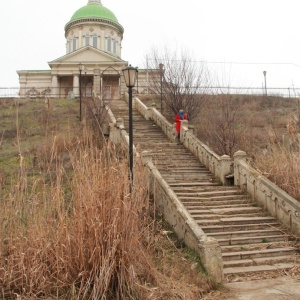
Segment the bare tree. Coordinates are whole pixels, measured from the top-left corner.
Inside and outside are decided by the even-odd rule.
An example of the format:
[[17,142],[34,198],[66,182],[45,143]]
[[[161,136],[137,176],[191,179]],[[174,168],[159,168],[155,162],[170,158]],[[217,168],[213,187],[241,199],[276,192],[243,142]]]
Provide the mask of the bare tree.
[[241,139],[243,128],[237,128],[237,124],[240,124],[241,120],[239,113],[240,107],[240,102],[237,96],[235,96],[228,94],[222,93],[210,96],[210,100],[206,102],[202,112],[202,117],[198,132],[200,136],[200,138],[220,155],[226,154],[227,155],[232,156],[236,148],[238,143]]
[[204,63],[197,62],[188,51],[184,50],[179,51],[175,50],[171,50],[166,47],[161,51],[153,48],[151,52],[147,57],[147,68],[155,70],[156,68],[157,72],[153,72],[149,83],[152,91],[158,96],[162,98],[162,102],[163,108],[166,113],[176,114],[180,109],[184,109],[188,116],[189,120],[193,119],[199,114],[205,94],[209,85],[209,78],[207,69]]

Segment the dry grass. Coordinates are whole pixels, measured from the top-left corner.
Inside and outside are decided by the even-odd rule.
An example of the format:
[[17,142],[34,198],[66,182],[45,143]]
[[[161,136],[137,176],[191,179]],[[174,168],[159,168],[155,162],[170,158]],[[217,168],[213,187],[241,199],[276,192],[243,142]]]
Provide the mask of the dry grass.
[[[267,144],[265,155],[261,155],[256,158],[253,163],[256,168],[265,176],[284,190],[290,195],[299,201],[300,201],[300,193],[299,189],[300,179],[300,156],[299,158],[300,150],[300,144],[298,138],[291,144],[295,145],[291,148],[287,145],[282,142],[277,141],[277,140],[272,133]],[[289,136],[290,140],[294,140],[294,137]],[[297,147],[295,146],[297,143]]]
[[[300,135],[299,116],[299,101],[296,99],[289,99],[277,97],[260,97],[240,95],[219,95],[210,99],[203,108],[197,124],[195,124],[198,137],[211,147],[214,151],[220,155],[227,154],[231,156],[236,150],[244,150],[252,160],[253,166],[288,193],[300,201],[300,194],[298,189],[300,182],[299,158],[300,146],[299,133]],[[224,107],[227,100],[227,107],[231,112],[231,116]],[[230,123],[232,114],[234,114],[234,121]],[[224,134],[220,138],[220,132]],[[232,148],[228,148],[231,144]]]
[[88,126],[83,122],[81,127],[67,122],[65,127],[57,123],[58,116],[53,109],[41,108],[42,122],[38,112],[36,116],[44,130],[44,136],[32,135],[34,143],[30,143],[27,133],[30,128],[28,119],[24,117],[25,109],[30,112],[24,103],[23,113],[18,116],[24,125],[22,133],[16,128],[15,144],[10,151],[14,154],[4,153],[12,159],[3,173],[4,181],[1,189],[0,232],[0,292],[3,299],[163,299],[200,299],[203,295],[216,287],[213,281],[202,273],[201,264],[197,256],[179,243],[171,231],[166,233],[162,221],[156,222],[149,216],[154,215],[147,191],[142,170],[137,160],[135,168],[136,180],[130,193],[127,162],[123,157],[121,148],[117,153],[110,147],[100,148]]

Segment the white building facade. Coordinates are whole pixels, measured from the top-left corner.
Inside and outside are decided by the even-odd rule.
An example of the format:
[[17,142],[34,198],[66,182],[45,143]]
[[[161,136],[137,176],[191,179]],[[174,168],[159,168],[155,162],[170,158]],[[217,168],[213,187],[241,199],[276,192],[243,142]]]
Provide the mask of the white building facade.
[[[114,13],[102,5],[101,0],[89,0],[87,4],[76,11],[72,16],[69,22],[65,25],[66,53],[65,55],[48,63],[51,70],[31,71],[33,70],[23,70],[17,71],[19,77],[20,89],[19,93],[20,97],[43,97],[45,96],[58,98],[77,97],[79,94],[79,85],[85,96],[97,95],[103,100],[119,99],[127,89],[124,82],[121,70],[129,64],[121,58],[122,43],[124,30],[118,21]],[[148,90],[147,85],[147,71],[140,69],[139,76],[140,86],[143,86],[144,91]],[[82,71],[79,70],[79,64],[82,64]]]

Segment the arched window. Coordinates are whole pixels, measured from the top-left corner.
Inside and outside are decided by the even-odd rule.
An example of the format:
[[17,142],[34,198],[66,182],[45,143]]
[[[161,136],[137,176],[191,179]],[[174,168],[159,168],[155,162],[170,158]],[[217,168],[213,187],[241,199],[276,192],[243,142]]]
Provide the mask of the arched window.
[[117,44],[116,40],[113,39],[112,41],[113,43],[113,49],[112,51],[115,55],[116,53],[116,46]]
[[97,39],[97,34],[94,34],[93,37],[93,47],[97,48],[98,38]]
[[112,48],[112,42],[111,37],[108,37],[107,40],[107,51],[110,52],[111,52]]
[[68,39],[67,45],[68,53],[71,53],[72,51],[72,39]]
[[90,45],[90,37],[88,33],[85,37],[85,45],[88,46]]
[[73,39],[73,51],[76,51],[77,47],[76,49],[77,45],[76,38],[75,36]]

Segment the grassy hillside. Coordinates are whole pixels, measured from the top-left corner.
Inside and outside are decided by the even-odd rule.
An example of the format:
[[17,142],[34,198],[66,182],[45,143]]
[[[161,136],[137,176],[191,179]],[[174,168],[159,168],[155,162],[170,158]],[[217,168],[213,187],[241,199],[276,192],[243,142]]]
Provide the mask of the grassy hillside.
[[1,99],[0,104],[1,144],[0,149],[0,292],[3,299],[145,299],[199,299],[216,287],[215,283],[206,275],[197,256],[178,241],[172,230],[160,219],[154,220],[151,216],[156,215],[147,191],[142,169],[137,161],[136,172],[138,181],[130,194],[128,178],[128,165],[122,154],[122,149],[116,153],[109,147],[101,147],[106,143],[97,141],[88,122],[78,122],[79,102],[72,100],[51,100],[48,104],[41,100],[25,100],[15,101]]

